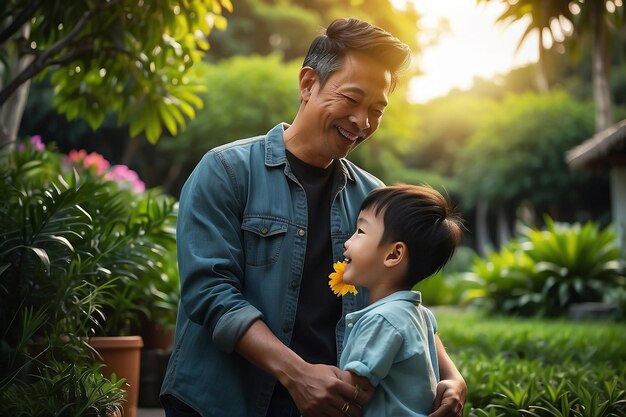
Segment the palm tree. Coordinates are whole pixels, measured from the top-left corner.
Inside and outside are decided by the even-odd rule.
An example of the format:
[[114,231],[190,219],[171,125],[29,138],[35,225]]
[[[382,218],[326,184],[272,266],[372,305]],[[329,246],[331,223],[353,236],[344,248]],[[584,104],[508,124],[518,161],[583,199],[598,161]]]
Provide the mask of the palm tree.
[[[548,1],[536,0],[520,0],[515,2],[507,0],[477,0],[478,3],[498,1],[506,5],[506,9],[497,19],[498,22],[511,23],[530,17],[529,23],[518,44],[518,50],[531,33],[538,33],[538,42],[539,58],[536,69],[536,79],[537,87],[540,92],[545,92],[549,90],[549,85],[546,74],[546,61],[545,57],[547,48],[546,43],[551,44],[560,40],[562,33],[567,33],[567,22],[571,20],[571,12],[569,6],[570,0],[552,0]],[[558,27],[559,31],[555,32]]]
[[503,22],[512,22],[520,20],[527,16],[531,19],[527,28],[520,40],[519,46],[525,41],[528,35],[534,31],[539,31],[539,49],[540,53],[537,68],[538,87],[540,91],[544,91],[548,88],[545,76],[545,49],[542,37],[548,35],[553,42],[559,39],[555,36],[554,27],[559,27],[562,33],[568,33],[564,24],[569,21],[573,26],[574,42],[581,43],[589,34],[592,44],[593,92],[596,105],[596,130],[600,131],[612,125],[609,65],[609,42],[611,38],[610,33],[614,32],[618,36],[623,24],[625,9],[621,0],[614,1],[594,0],[553,0],[549,1],[535,0],[477,0],[478,3],[490,1],[498,1],[506,5],[506,9],[497,20]]
[[618,38],[623,27],[623,21],[625,10],[621,1],[603,1],[597,0],[589,1],[577,0],[572,2],[575,42],[580,43],[590,40],[591,46],[593,93],[596,106],[595,114],[596,124],[596,131],[600,131],[609,127],[612,123],[610,84],[610,60],[611,42]]

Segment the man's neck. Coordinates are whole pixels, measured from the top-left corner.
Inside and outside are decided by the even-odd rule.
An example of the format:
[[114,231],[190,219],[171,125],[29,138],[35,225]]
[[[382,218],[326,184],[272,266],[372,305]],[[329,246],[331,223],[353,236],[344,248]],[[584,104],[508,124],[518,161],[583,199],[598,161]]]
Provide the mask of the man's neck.
[[303,133],[299,132],[293,127],[287,124],[283,124],[284,133],[283,133],[285,148],[301,161],[309,165],[321,168],[328,168],[332,163],[334,159],[320,158],[319,156],[311,146],[312,141],[305,137]]

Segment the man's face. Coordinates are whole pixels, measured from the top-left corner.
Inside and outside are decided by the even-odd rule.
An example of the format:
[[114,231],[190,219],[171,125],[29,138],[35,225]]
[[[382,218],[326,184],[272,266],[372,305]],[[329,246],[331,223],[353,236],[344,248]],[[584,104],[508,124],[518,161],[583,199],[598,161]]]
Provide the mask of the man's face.
[[378,62],[358,52],[349,52],[344,57],[342,67],[330,75],[322,88],[317,80],[311,84],[310,92],[305,99],[306,103],[303,115],[314,157],[321,162],[315,165],[325,166],[334,159],[342,158],[373,134],[378,127],[387,104],[391,81],[391,73]]

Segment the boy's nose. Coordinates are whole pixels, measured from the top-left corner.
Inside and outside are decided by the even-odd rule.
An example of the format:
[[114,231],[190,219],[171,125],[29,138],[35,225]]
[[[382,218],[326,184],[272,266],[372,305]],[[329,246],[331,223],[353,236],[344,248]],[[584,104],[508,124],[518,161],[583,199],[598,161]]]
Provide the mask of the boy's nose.
[[351,240],[349,239],[344,243],[343,247],[344,251],[348,248],[351,242]]

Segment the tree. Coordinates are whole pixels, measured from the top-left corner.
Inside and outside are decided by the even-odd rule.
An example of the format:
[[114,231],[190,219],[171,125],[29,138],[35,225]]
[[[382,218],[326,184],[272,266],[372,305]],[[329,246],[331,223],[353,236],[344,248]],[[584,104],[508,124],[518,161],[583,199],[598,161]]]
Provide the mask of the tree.
[[311,39],[316,35],[335,18],[349,16],[364,19],[389,31],[409,45],[414,52],[419,52],[420,47],[417,39],[418,25],[420,16],[409,1],[404,9],[397,9],[391,0],[373,1],[343,0],[293,0],[285,1],[263,0],[238,0],[237,5],[232,15],[227,16],[229,24],[227,30],[215,34],[212,48],[208,56],[212,59],[217,60],[239,55],[280,53],[288,61],[303,56],[307,52]]
[[298,75],[301,64],[301,60],[284,63],[278,53],[267,56],[240,56],[201,66],[203,83],[211,86],[211,91],[201,95],[204,105],[194,120],[189,123],[188,127],[175,138],[164,136],[156,146],[157,155],[151,159],[153,167],[160,161],[163,165],[156,167],[161,170],[160,177],[164,189],[174,195],[178,194],[180,187],[204,153],[216,146],[238,139],[266,133],[279,122],[291,122],[299,106]]
[[[485,217],[477,218],[476,230],[485,230],[487,207],[501,218],[501,227],[511,227],[511,218],[521,206],[533,207],[538,213],[549,213],[553,218],[577,220],[580,213],[573,213],[572,208],[592,210],[594,204],[608,204],[606,181],[602,182],[582,172],[573,173],[569,170],[563,157],[564,152],[591,135],[593,131],[593,120],[590,105],[573,100],[569,95],[561,92],[554,92],[547,94],[528,94],[509,97],[474,134],[460,154],[456,171],[457,181],[461,184],[462,202],[466,208],[481,207],[476,213]],[[499,236],[507,236],[506,231],[500,231]],[[485,249],[479,245],[479,251]]]
[[[610,61],[609,50],[609,37],[618,38],[623,27],[626,9],[621,1],[587,0],[555,0],[551,1],[533,0],[496,0],[507,5],[507,9],[497,20],[506,22],[517,21],[527,16],[531,18],[528,28],[520,40],[520,45],[532,31],[539,31],[540,55],[538,65],[539,73],[545,73],[543,66],[545,61],[543,40],[543,36],[549,36],[552,41],[558,41],[561,36],[555,37],[553,26],[559,26],[562,33],[568,33],[564,28],[571,23],[573,27],[576,43],[580,43],[585,37],[590,37],[592,44],[592,80],[595,105],[596,131],[603,130],[612,124],[609,65]],[[543,81],[539,82],[540,91],[544,91],[541,86]],[[491,1],[495,0],[477,0],[478,2]]]
[[[529,23],[518,44],[518,48],[524,43],[530,34],[535,33],[538,35],[538,45],[539,57],[536,69],[536,79],[537,87],[540,92],[545,92],[549,90],[549,86],[545,66],[547,45],[561,39],[562,33],[567,32],[564,27],[568,24],[564,21],[571,21],[571,13],[568,6],[571,0],[552,0],[548,1],[538,0],[520,0],[515,2],[508,0],[477,0],[477,3],[493,1],[498,1],[505,4],[506,8],[502,14],[498,17],[497,21],[507,23],[515,22],[530,17]],[[555,32],[555,27],[559,28],[559,32]]]
[[54,87],[56,108],[70,119],[81,116],[86,119],[92,128],[99,127],[108,112],[118,112],[118,123],[128,123],[132,137],[143,133],[154,143],[161,134],[163,124],[172,135],[185,125],[186,119],[195,117],[195,109],[203,104],[196,94],[204,89],[194,77],[192,66],[200,60],[209,46],[207,39],[213,28],[225,28],[226,21],[222,14],[223,9],[232,10],[231,0],[172,0],[165,2],[154,0],[117,0],[101,1],[79,0],[68,3],[55,1],[33,0],[5,0],[0,16],[0,144],[15,142],[30,79],[50,73]]
[[592,76],[592,84],[595,108],[596,131],[600,131],[609,127],[613,122],[611,106],[612,102],[611,97],[610,84],[611,42],[618,39],[623,28],[626,10],[622,2],[606,1],[589,1],[577,0],[572,2],[574,11],[573,20],[575,27],[575,48],[580,43],[590,40],[591,46]]

